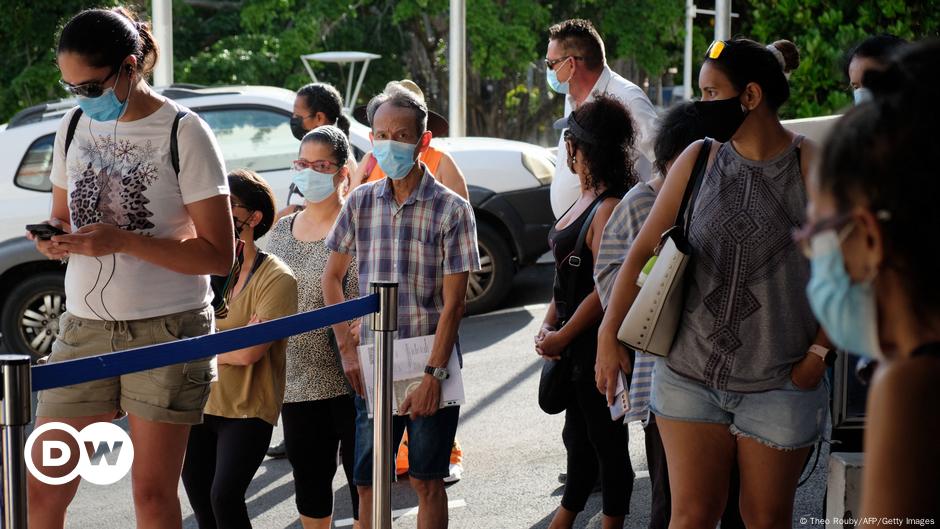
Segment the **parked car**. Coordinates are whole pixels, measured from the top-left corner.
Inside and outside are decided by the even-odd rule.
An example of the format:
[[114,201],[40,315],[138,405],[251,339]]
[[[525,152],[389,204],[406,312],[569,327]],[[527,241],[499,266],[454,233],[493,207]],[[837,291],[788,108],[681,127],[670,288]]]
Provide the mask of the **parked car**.
[[[24,225],[46,219],[52,202],[50,175],[54,134],[63,115],[76,104],[73,100],[61,100],[28,108],[15,115],[7,125],[0,125],[0,330],[7,351],[47,355],[58,327],[58,317],[65,311],[62,263],[45,259],[24,236]],[[449,151],[468,179],[471,201],[477,217],[482,270],[472,276],[468,293],[468,308],[471,313],[485,312],[499,305],[507,293],[517,268],[535,262],[547,249],[546,235],[553,221],[549,200],[549,187],[554,170],[554,158],[549,150],[531,144],[491,138],[447,138],[433,140],[433,144]],[[289,198],[290,162],[297,156],[298,144],[288,128],[295,93],[281,88],[257,86],[203,88],[179,85],[157,91],[197,112],[209,125],[217,138],[228,168],[246,167],[257,172],[270,182],[280,200]],[[351,142],[359,158],[370,149],[369,128],[351,119]]]

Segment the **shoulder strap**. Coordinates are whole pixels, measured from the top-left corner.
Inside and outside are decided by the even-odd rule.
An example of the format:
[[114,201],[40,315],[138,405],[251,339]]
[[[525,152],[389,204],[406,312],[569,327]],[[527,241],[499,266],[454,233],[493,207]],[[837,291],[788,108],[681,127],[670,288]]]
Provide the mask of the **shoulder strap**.
[[575,246],[567,261],[569,265],[575,268],[580,267],[581,262],[580,255],[583,250],[587,234],[598,208],[606,197],[606,192],[596,198],[591,204],[589,213],[581,227]]
[[[582,265],[580,256],[586,242],[586,237],[597,211],[602,203],[607,197],[606,192],[598,196],[591,205],[589,213],[581,227],[573,252],[568,257],[567,262],[570,267],[574,268],[578,268]],[[566,294],[566,301],[568,307],[574,306],[572,301],[575,295],[576,281],[573,280],[568,282],[568,286]]]
[[75,132],[79,121],[83,113],[82,109],[79,106],[74,112],[70,120],[67,130],[65,141],[65,148],[64,150],[67,156],[70,145],[73,141]]
[[189,113],[184,110],[179,110],[175,117],[171,128],[170,141],[171,162],[175,173],[179,178],[180,166],[180,162],[178,140],[178,131],[180,120]]
[[695,201],[699,192],[711,150],[712,142],[711,138],[705,138],[702,144],[683,197],[682,204],[677,215],[675,225],[683,225],[683,235],[688,235],[688,229],[690,224]]

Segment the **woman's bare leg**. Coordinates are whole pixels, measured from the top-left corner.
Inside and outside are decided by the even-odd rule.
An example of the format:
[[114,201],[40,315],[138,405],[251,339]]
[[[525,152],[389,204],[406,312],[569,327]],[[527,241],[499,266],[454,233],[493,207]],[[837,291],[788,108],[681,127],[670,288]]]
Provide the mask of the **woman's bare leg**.
[[777,450],[748,437],[739,437],[737,443],[741,482],[741,515],[747,529],[789,529],[792,525],[792,515],[795,493],[801,472],[809,453],[810,448],[789,451]]
[[727,502],[730,470],[733,464],[736,449],[735,441],[727,425],[672,420],[657,415],[657,422],[665,448],[672,499],[670,529],[693,529],[712,528],[716,526]]

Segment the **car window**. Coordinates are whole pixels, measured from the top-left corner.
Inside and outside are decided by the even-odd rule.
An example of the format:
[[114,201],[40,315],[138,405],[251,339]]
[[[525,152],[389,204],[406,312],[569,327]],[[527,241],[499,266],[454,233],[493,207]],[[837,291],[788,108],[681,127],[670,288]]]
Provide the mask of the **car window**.
[[54,134],[49,134],[34,141],[25,154],[15,175],[15,184],[20,187],[31,190],[48,192],[52,190],[52,184],[50,178],[53,156]]
[[221,109],[201,109],[197,111],[211,128],[220,146],[225,162],[227,170],[246,168],[259,172],[289,169],[298,152],[298,143],[291,132],[289,124],[289,115],[265,109],[232,107]]

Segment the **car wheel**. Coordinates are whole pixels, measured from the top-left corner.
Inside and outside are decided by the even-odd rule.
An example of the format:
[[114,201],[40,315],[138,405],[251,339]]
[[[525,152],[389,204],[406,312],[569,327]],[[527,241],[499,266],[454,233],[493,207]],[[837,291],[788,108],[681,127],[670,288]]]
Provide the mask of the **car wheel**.
[[30,354],[34,360],[50,353],[52,344],[58,331],[59,319],[65,309],[64,277],[62,273],[49,271],[36,274],[16,285],[9,293],[2,307],[2,334],[5,348],[8,352],[16,354]]
[[512,254],[506,241],[495,229],[488,225],[482,223],[477,226],[478,241],[481,265],[481,270],[471,273],[467,293],[467,314],[477,314],[493,310],[503,301],[511,286],[514,273],[514,267]]

